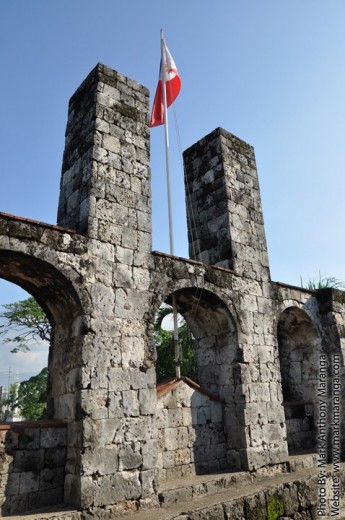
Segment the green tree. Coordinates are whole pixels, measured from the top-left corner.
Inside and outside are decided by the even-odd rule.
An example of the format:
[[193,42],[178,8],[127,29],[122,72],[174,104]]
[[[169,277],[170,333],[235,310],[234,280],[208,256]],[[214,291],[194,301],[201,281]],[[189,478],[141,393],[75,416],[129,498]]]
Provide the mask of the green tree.
[[[169,306],[161,307],[157,316],[154,327],[154,334],[157,353],[157,361],[156,365],[157,379],[157,383],[163,380],[171,377],[175,377],[175,362],[174,349],[173,332],[162,328],[162,323],[164,318],[172,314],[172,308]],[[182,354],[181,365],[181,374],[195,379],[195,342],[191,332],[184,319],[180,316],[178,329],[179,335],[179,341]]]
[[39,374],[30,378],[29,380],[21,382],[19,387],[16,405],[20,410],[22,417],[27,420],[36,420],[43,419],[45,415],[47,395],[47,388],[48,368],[43,368]]
[[[32,296],[24,300],[4,305],[0,315],[1,322],[0,329],[0,334],[4,343],[11,343],[15,345],[11,352],[13,353],[30,351],[30,344],[41,341],[46,341],[50,342],[51,336],[51,326],[44,312],[37,302]],[[43,418],[45,413],[47,393],[47,385],[48,369],[44,368],[39,374],[30,378],[29,380],[21,382],[17,392],[11,391],[16,385],[12,385],[9,399],[6,408],[11,412],[18,407],[23,418],[27,420],[37,420]]]
[[44,340],[49,342],[51,335],[51,326],[44,312],[37,302],[32,296],[24,300],[3,305],[3,309],[0,313],[0,318],[4,323],[0,325],[0,335],[5,343],[13,343],[15,345],[11,352],[16,353],[30,350],[29,344],[36,341],[40,341]]
[[10,420],[16,410],[19,409],[20,415],[26,420],[36,420],[43,419],[45,415],[47,394],[47,387],[48,369],[44,368],[39,374],[30,378],[29,380],[21,382],[19,385],[13,383],[10,387],[10,395],[4,400],[2,417],[3,421]]

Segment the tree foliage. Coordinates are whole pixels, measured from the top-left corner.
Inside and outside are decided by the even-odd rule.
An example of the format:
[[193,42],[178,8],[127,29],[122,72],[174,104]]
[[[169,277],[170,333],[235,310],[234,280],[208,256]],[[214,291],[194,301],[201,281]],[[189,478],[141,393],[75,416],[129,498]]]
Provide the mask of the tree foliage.
[[47,396],[47,390],[48,368],[46,367],[37,375],[30,378],[29,380],[21,382],[18,391],[17,403],[16,404],[20,410],[22,417],[26,420],[36,420],[43,419],[45,415]]
[[[164,318],[173,312],[170,306],[161,307],[157,316],[154,327],[154,334],[157,353],[156,371],[157,375],[157,382],[171,377],[175,377],[175,360],[174,349],[173,332],[162,328],[162,323]],[[195,379],[195,344],[193,336],[184,319],[180,317],[178,330],[180,347],[182,353],[181,366],[181,374]]]
[[[44,312],[37,302],[32,296],[24,300],[4,305],[0,315],[1,323],[0,328],[0,332],[3,342],[14,344],[13,353],[30,351],[30,344],[35,342],[46,341],[50,342],[51,336],[51,326]],[[15,385],[11,385],[10,395],[6,404],[6,408],[12,413],[18,407],[22,417],[27,420],[37,420],[44,417],[46,405],[48,369],[44,368],[38,375],[32,377],[28,380],[20,383],[19,388],[14,391]]]
[[32,377],[28,380],[24,381],[19,384],[12,384],[10,387],[10,392],[8,397],[3,403],[3,420],[10,420],[14,413],[19,411],[21,417],[26,420],[38,420],[43,419],[45,415],[47,395],[47,387],[48,369],[44,368],[38,375]]
[[30,350],[30,343],[44,340],[50,342],[51,332],[51,326],[44,312],[37,302],[32,296],[24,300],[3,305],[3,309],[0,313],[0,319],[5,322],[0,325],[0,335],[5,343],[11,343],[15,345],[11,352],[16,353]]

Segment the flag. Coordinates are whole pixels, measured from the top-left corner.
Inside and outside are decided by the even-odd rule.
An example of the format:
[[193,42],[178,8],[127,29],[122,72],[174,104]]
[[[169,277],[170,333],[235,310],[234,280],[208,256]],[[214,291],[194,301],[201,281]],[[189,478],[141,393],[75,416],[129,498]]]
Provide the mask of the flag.
[[181,81],[174,61],[167,47],[164,38],[162,41],[162,54],[160,66],[159,80],[153,104],[150,123],[150,127],[158,126],[164,124],[163,86],[164,82],[166,87],[167,108],[171,105],[178,95],[181,87]]

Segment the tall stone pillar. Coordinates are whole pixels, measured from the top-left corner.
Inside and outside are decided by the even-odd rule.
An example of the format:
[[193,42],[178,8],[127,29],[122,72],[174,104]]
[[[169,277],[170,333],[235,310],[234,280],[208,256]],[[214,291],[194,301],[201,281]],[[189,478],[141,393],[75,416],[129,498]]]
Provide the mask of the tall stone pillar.
[[75,229],[79,233],[91,238],[118,244],[129,244],[134,251],[139,244],[139,250],[151,250],[151,210],[150,187],[148,110],[148,90],[140,84],[99,63],[81,85],[70,100],[66,133],[66,140],[63,161],[57,224]]
[[92,511],[96,508],[112,507],[127,500],[138,500],[153,494],[157,453],[155,371],[153,353],[147,331],[149,324],[148,311],[150,307],[151,223],[148,108],[149,103],[148,90],[136,82],[102,65],[97,65],[70,100],[61,182],[61,190],[58,214],[58,225],[71,227],[86,238],[82,241],[84,257],[81,264],[80,279],[83,289],[87,325],[77,361],[79,365],[75,382],[78,390],[76,408],[79,436],[79,476],[75,471],[66,477],[65,496],[80,508]]
[[208,264],[223,266],[235,270],[236,274],[261,281],[269,279],[269,266],[257,172],[253,147],[221,128],[218,128],[184,152],[186,196],[187,200],[187,216],[190,257]]
[[[284,420],[283,414],[278,355],[276,341],[275,308],[270,281],[269,266],[257,172],[253,147],[219,127],[188,149],[184,153],[188,229],[190,256],[207,264],[217,265],[234,270],[235,276],[228,281],[229,287],[237,287],[238,293],[230,288],[229,301],[237,310],[236,318],[239,343],[241,347],[241,358],[236,364],[236,382],[243,390],[229,406],[228,419],[224,424],[229,441],[238,448],[230,450],[237,467],[251,470],[269,464],[277,464],[287,460],[286,429],[280,425]],[[244,438],[236,438],[233,427],[236,416],[239,424],[243,424]],[[228,351],[232,352],[232,345],[228,344]],[[232,286],[230,280],[236,282]]]

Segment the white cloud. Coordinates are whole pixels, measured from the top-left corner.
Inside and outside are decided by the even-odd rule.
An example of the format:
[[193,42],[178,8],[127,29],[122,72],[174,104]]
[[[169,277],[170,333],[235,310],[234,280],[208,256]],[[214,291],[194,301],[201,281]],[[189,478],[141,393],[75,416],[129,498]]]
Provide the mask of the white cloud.
[[47,364],[48,356],[48,345],[42,343],[35,348],[35,349],[28,352],[21,352],[14,354],[10,352],[14,345],[0,344],[1,357],[0,366],[0,386],[5,386],[6,388],[10,377],[10,383],[16,382],[17,380],[22,381],[27,379],[34,375],[38,374]]

